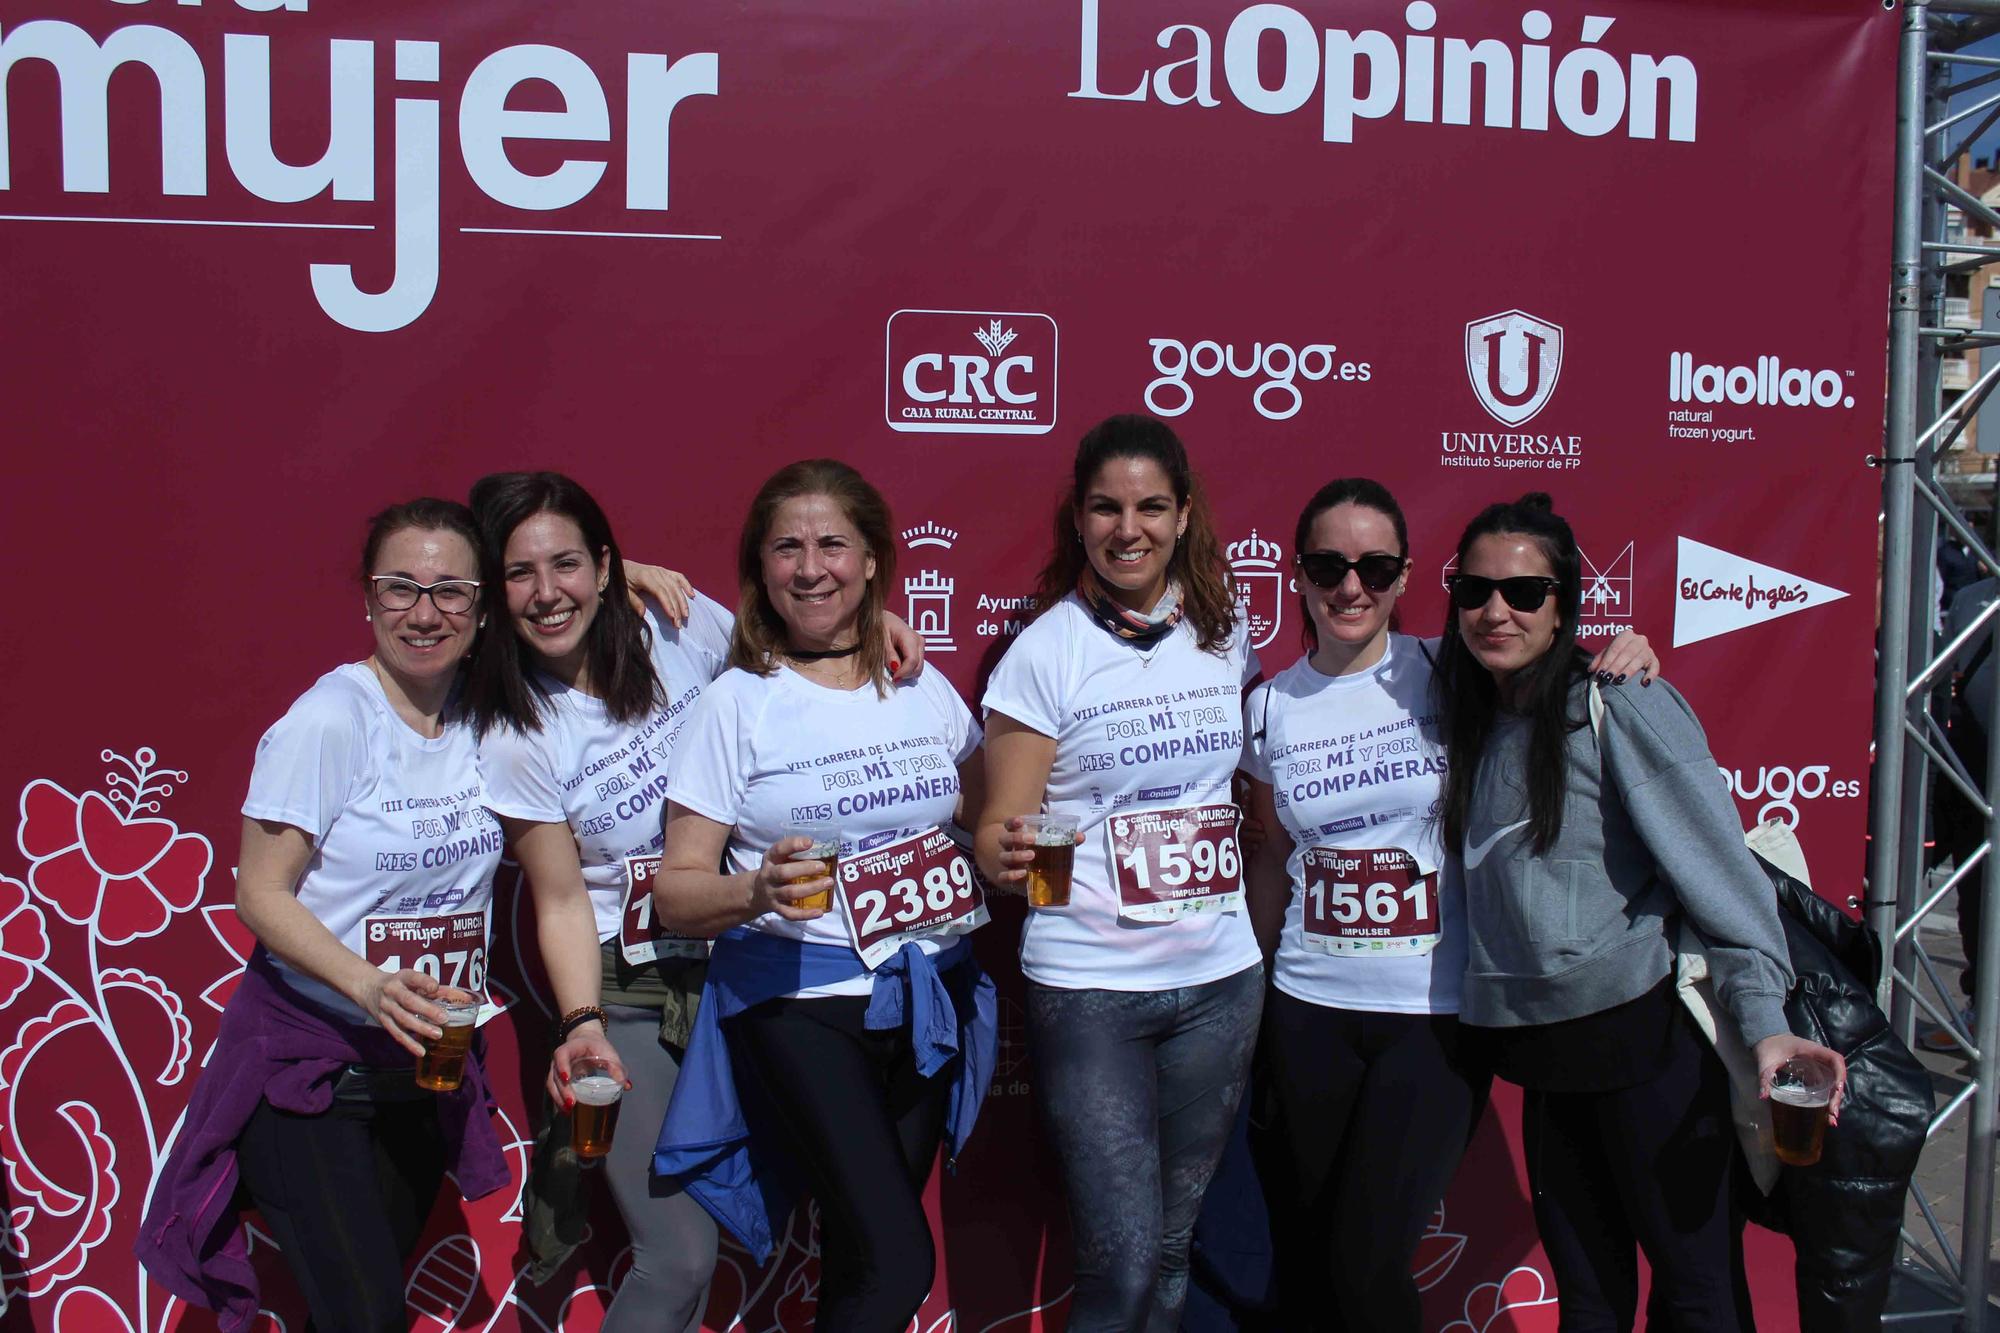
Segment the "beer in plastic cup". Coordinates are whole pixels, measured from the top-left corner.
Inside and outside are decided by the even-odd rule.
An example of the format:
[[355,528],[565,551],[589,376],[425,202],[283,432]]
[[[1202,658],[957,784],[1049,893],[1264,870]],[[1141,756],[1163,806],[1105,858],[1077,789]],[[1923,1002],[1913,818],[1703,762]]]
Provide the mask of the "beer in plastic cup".
[[590,1159],[600,1158],[610,1151],[624,1088],[622,1082],[612,1076],[608,1062],[596,1059],[581,1059],[572,1062],[569,1090],[575,1102],[570,1111],[572,1126],[572,1148],[580,1158]]
[[414,1080],[418,1086],[432,1091],[445,1092],[456,1090],[461,1084],[480,1006],[479,1000],[453,1001],[439,999],[446,1015],[441,1036],[435,1039],[424,1038],[425,1051],[418,1061]]
[[[838,824],[817,822],[786,824],[782,837],[805,837],[812,840],[810,846],[788,858],[793,862],[819,862],[824,877],[831,879],[837,871],[841,834]],[[794,906],[804,909],[832,910],[832,891],[830,887],[824,891],[795,901]]]
[[1794,1166],[1810,1166],[1820,1160],[1834,1082],[1832,1072],[1817,1062],[1804,1059],[1792,1059],[1774,1073],[1769,1100],[1776,1153],[1781,1162]]
[[1027,869],[1027,894],[1030,906],[1040,908],[1060,908],[1069,906],[1077,824],[1072,817],[1038,814],[1024,816],[1022,831],[1031,841],[1033,858]]

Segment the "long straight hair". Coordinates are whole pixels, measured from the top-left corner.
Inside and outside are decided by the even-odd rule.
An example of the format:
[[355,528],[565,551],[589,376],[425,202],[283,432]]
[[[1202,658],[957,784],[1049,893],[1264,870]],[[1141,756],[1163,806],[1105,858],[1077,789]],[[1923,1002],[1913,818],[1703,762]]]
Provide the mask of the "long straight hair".
[[[499,593],[500,613],[505,614],[505,550],[509,539],[522,522],[539,513],[557,514],[576,523],[593,566],[602,558],[607,580],[583,645],[588,678],[611,721],[632,724],[665,704],[665,694],[652,665],[649,628],[630,602],[622,556],[604,511],[581,485],[561,473],[545,472],[493,473],[475,482],[469,499],[481,533],[482,577]],[[508,625],[487,637],[471,673],[467,692],[479,735],[502,723],[522,732],[539,732],[554,695],[533,651],[526,650],[510,616]]]
[[[1526,771],[1521,775],[1528,794],[1528,823],[1535,852],[1544,854],[1560,836],[1567,775],[1567,737],[1587,722],[1571,709],[1572,686],[1585,672],[1588,656],[1576,645],[1576,621],[1581,599],[1580,555],[1569,524],[1552,510],[1549,495],[1534,491],[1513,502],[1488,506],[1466,527],[1457,546],[1460,570],[1474,541],[1486,535],[1520,536],[1534,542],[1551,565],[1559,621],[1548,650],[1516,673],[1516,711],[1529,719],[1531,730]],[[1463,845],[1476,770],[1500,707],[1498,683],[1463,643],[1457,610],[1448,601],[1441,648],[1434,677],[1447,751],[1443,829],[1447,848]]]
[[1235,621],[1233,580],[1214,527],[1206,497],[1181,441],[1163,422],[1141,414],[1113,415],[1089,430],[1079,442],[1073,463],[1071,486],[1055,512],[1051,553],[1037,579],[1033,620],[1073,591],[1089,559],[1079,538],[1081,509],[1087,491],[1106,462],[1132,457],[1154,462],[1169,479],[1178,505],[1188,512],[1187,529],[1176,542],[1168,566],[1168,578],[1180,584],[1182,613],[1195,630],[1200,649],[1217,653],[1229,640]]
[[788,630],[764,587],[763,548],[778,509],[791,499],[822,495],[836,504],[861,537],[865,555],[874,557],[875,571],[865,589],[858,615],[858,660],[867,679],[884,695],[888,686],[887,648],[883,627],[887,595],[895,574],[894,528],[889,508],[878,490],[850,465],[831,459],[809,459],[791,463],[771,476],[757,492],[743,525],[738,546],[739,605],[730,650],[730,665],[760,675],[771,675],[789,644]]

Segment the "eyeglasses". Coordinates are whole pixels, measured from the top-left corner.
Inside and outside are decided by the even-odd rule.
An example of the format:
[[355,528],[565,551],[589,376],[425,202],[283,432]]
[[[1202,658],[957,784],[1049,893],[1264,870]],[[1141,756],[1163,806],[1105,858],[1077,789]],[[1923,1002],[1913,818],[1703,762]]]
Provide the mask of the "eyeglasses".
[[1496,588],[1508,606],[1520,612],[1533,612],[1541,608],[1551,591],[1559,586],[1559,580],[1543,576],[1518,576],[1496,580],[1476,575],[1454,574],[1446,578],[1452,604],[1460,611],[1472,611],[1485,607]]
[[1401,557],[1385,554],[1371,554],[1352,561],[1337,552],[1323,551],[1307,551],[1298,553],[1297,564],[1308,581],[1322,590],[1333,590],[1343,581],[1350,570],[1355,572],[1362,586],[1368,591],[1378,593],[1388,591],[1402,574],[1406,561]]
[[471,610],[481,583],[476,580],[445,580],[426,585],[398,576],[371,576],[375,599],[378,605],[385,611],[403,611],[413,609],[422,596],[429,594],[436,610],[442,614],[461,614]]

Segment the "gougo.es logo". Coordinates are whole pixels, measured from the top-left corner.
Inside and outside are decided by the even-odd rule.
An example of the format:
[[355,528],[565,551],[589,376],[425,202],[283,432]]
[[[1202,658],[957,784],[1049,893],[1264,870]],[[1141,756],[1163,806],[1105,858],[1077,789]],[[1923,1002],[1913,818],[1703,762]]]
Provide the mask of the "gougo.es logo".
[[1144,394],[1147,407],[1160,417],[1177,417],[1191,409],[1196,394],[1188,376],[1203,379],[1225,375],[1241,380],[1262,379],[1251,395],[1255,410],[1268,420],[1287,420],[1298,413],[1304,400],[1295,380],[1365,382],[1373,375],[1369,362],[1335,361],[1336,344],[1312,343],[1296,349],[1284,342],[1255,342],[1240,355],[1236,345],[1201,339],[1191,345],[1177,339],[1152,337],[1149,341],[1156,378],[1149,382]]
[[1733,769],[1718,765],[1718,772],[1733,796],[1745,802],[1761,803],[1755,820],[1760,824],[1773,819],[1795,828],[1800,822],[1799,802],[1825,798],[1838,799],[1854,798],[1860,796],[1858,779],[1831,779],[1829,765],[1811,765],[1798,768],[1782,765],[1760,765],[1751,776],[1743,769]]

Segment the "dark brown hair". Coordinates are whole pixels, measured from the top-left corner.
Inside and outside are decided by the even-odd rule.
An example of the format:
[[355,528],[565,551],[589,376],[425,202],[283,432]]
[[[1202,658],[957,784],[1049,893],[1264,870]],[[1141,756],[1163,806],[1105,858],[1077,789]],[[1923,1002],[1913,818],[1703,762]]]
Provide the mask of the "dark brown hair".
[[393,535],[403,530],[448,531],[465,538],[477,558],[481,547],[479,532],[472,512],[464,505],[454,501],[430,497],[422,497],[385,508],[370,518],[364,542],[358,576],[365,591],[372,588],[370,581],[382,546]]
[[1117,459],[1136,458],[1154,462],[1169,479],[1177,502],[1187,513],[1186,530],[1177,541],[1168,566],[1168,578],[1180,585],[1183,614],[1195,631],[1200,649],[1218,653],[1229,640],[1236,620],[1232,575],[1215,533],[1207,501],[1180,439],[1164,423],[1143,414],[1113,415],[1090,429],[1079,442],[1073,463],[1071,487],[1054,513],[1052,551],[1036,582],[1034,616],[1041,615],[1073,591],[1089,559],[1078,538],[1081,507],[1088,490],[1105,464]]
[[[665,704],[665,695],[651,662],[650,633],[642,616],[631,606],[622,558],[607,517],[592,496],[574,480],[555,472],[508,472],[484,476],[472,486],[471,501],[480,534],[483,575],[491,588],[505,589],[505,545],[519,525],[539,512],[559,515],[576,523],[593,566],[602,558],[607,580],[583,646],[590,684],[614,722],[633,724]],[[552,696],[549,687],[511,624],[503,632],[490,635],[471,671],[467,694],[479,735],[502,723],[524,732],[538,732]]]
[[[1527,716],[1531,729],[1527,764],[1520,778],[1527,791],[1529,823],[1534,851],[1544,854],[1560,835],[1565,797],[1567,736],[1587,723],[1570,707],[1571,686],[1585,674],[1588,655],[1576,645],[1576,621],[1581,599],[1580,555],[1569,524],[1553,511],[1549,495],[1533,491],[1516,501],[1488,506],[1465,529],[1456,548],[1459,569],[1477,538],[1495,534],[1521,536],[1535,543],[1548,561],[1557,585],[1554,591],[1559,622],[1547,651],[1518,671],[1514,711]],[[1448,599],[1442,640],[1434,678],[1448,754],[1443,801],[1444,840],[1448,848],[1463,845],[1477,765],[1500,707],[1498,683],[1462,641],[1458,613]]]
[[878,490],[850,465],[833,459],[810,459],[793,462],[772,475],[758,491],[745,518],[738,546],[739,603],[730,652],[730,665],[760,675],[771,675],[788,646],[788,630],[763,587],[763,548],[778,509],[791,499],[822,495],[835,502],[862,538],[864,555],[874,558],[874,576],[867,582],[858,617],[859,663],[879,693],[885,693],[889,677],[883,627],[887,590],[895,574],[894,530],[888,506]]

